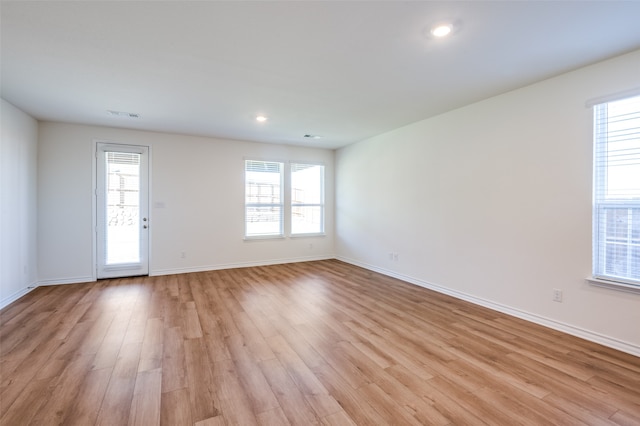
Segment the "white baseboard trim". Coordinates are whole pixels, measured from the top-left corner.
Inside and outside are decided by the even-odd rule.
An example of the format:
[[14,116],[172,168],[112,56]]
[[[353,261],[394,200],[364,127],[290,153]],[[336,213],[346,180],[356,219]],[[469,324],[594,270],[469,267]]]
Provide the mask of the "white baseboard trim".
[[26,287],[0,300],[0,310],[19,299],[37,287],[37,284],[33,284]]
[[302,262],[335,259],[335,256],[331,255],[327,255],[325,256],[308,256],[292,258],[267,260],[265,261],[238,262],[214,265],[208,265],[196,267],[160,269],[150,271],[150,276],[157,276],[210,271],[227,269],[251,267],[262,266],[291,263],[297,263]]
[[54,279],[42,280],[38,281],[37,286],[59,285],[86,283],[95,282],[97,278],[90,276],[84,277],[78,277],[62,279]]
[[558,321],[481,298],[462,292],[461,292],[382,268],[361,262],[353,259],[337,256],[338,260],[395,278],[425,288],[494,310],[503,313],[522,319],[596,343],[636,356],[640,357],[640,346],[635,344],[623,341],[588,330]]

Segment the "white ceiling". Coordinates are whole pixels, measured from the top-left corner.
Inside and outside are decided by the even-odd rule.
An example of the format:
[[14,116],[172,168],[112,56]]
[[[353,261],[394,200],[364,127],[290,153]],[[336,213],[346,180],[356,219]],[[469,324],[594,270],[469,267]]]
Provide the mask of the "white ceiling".
[[[337,148],[395,128],[577,68],[640,48],[640,1],[605,1],[342,1],[193,1],[141,1],[1,2],[1,97],[38,119],[140,129],[266,142]],[[428,34],[431,24],[445,20],[454,21],[455,31],[449,38],[436,40]],[[124,111],[141,115],[136,119],[110,116],[106,110]],[[270,119],[261,125],[255,121],[256,114],[266,114]],[[305,134],[323,135],[322,139],[303,138]]]

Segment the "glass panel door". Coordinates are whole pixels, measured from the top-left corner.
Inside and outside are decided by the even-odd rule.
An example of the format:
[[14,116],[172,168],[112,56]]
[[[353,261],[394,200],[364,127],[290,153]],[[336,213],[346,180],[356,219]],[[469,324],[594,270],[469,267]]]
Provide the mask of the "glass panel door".
[[97,148],[97,186],[96,190],[97,200],[97,278],[107,278],[148,274],[148,231],[149,227],[148,208],[148,148],[140,146],[114,145],[98,143]]

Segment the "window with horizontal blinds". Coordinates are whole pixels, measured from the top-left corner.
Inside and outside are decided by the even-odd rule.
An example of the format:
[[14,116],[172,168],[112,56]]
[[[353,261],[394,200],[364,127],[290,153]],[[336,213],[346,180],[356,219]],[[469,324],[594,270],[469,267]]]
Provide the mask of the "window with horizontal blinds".
[[593,277],[602,279],[640,286],[640,95],[623,99],[601,103],[594,105],[594,172]]
[[291,234],[319,234],[324,232],[324,165],[310,164],[291,163]]
[[270,237],[283,235],[283,213],[284,209],[283,192],[283,163],[268,161],[245,160],[245,237]]

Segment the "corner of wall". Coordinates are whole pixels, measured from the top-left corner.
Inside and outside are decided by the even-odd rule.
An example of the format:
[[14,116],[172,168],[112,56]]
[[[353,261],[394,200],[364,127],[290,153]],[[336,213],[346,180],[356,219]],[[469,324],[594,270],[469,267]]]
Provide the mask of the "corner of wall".
[[2,132],[0,150],[0,233],[2,237],[0,241],[0,308],[5,307],[33,289],[37,280],[37,159],[38,123],[35,119],[1,98],[0,111],[0,119]]

